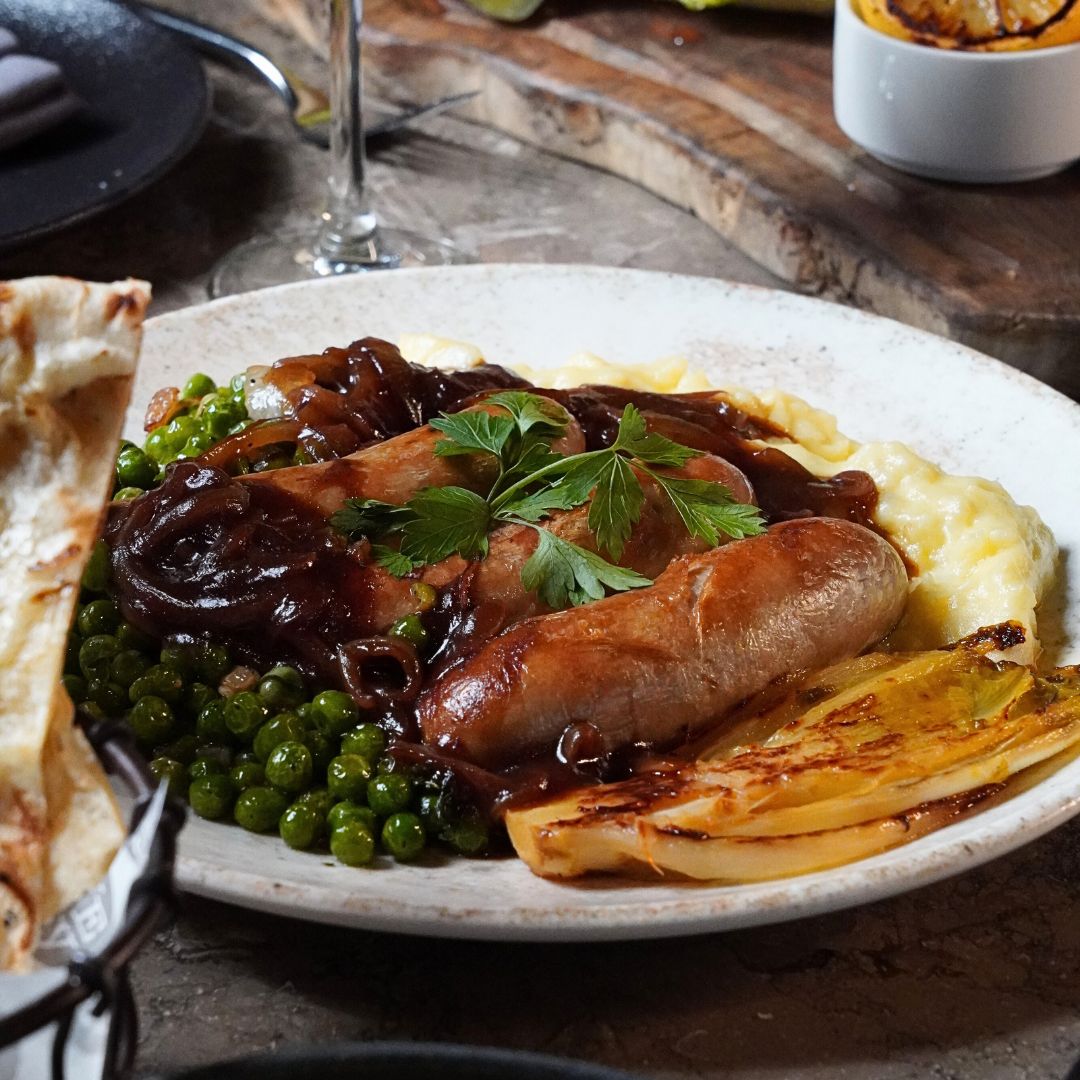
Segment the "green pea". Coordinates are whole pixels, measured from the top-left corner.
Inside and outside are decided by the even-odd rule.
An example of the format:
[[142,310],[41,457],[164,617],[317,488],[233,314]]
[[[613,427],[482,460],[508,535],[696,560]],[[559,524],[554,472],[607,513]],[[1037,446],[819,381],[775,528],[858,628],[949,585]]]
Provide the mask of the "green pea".
[[279,835],[289,847],[300,850],[306,850],[313,846],[323,831],[325,823],[314,807],[297,802],[286,808],[279,820]]
[[304,732],[301,740],[312,754],[314,773],[320,776],[324,774],[328,767],[329,763],[335,755],[335,745],[327,736],[317,729],[311,729]]
[[384,817],[404,810],[409,804],[412,794],[412,784],[401,772],[396,772],[377,776],[367,782],[366,791],[368,804],[377,815]]
[[206,706],[220,699],[216,691],[202,683],[194,682],[187,687],[183,698],[185,710],[188,716],[196,718]]
[[188,799],[194,813],[201,817],[213,820],[219,820],[227,815],[235,797],[235,793],[228,776],[217,774],[203,776],[192,781],[188,789]]
[[87,699],[100,706],[107,715],[118,716],[123,713],[128,704],[126,688],[106,679],[90,679],[87,686]]
[[330,850],[337,859],[348,866],[361,866],[369,864],[373,859],[375,848],[375,840],[372,830],[363,822],[356,820],[346,821],[330,831]]
[[275,711],[288,709],[301,703],[303,695],[303,690],[292,686],[281,678],[269,674],[260,680],[257,690],[259,697],[268,708]]
[[156,780],[167,784],[169,794],[182,799],[189,785],[187,767],[179,761],[163,756],[157,756],[150,762],[149,767]]
[[194,671],[194,664],[193,647],[189,644],[174,642],[169,642],[162,645],[160,652],[160,663],[172,669],[185,677],[190,677]]
[[357,754],[371,762],[377,761],[386,744],[386,735],[376,724],[366,723],[360,725],[345,732],[341,739],[341,753],[346,754]]
[[233,762],[232,750],[226,745],[211,743],[199,743],[196,752],[196,758],[215,761],[227,771]]
[[152,666],[150,659],[140,652],[133,649],[123,649],[112,660],[109,667],[109,673],[111,680],[126,690]]
[[116,468],[117,481],[120,487],[148,488],[155,482],[158,468],[145,451],[136,446],[130,446],[123,449],[117,457]]
[[228,699],[225,710],[225,723],[230,732],[239,739],[246,742],[251,741],[259,728],[266,720],[267,712],[256,694],[245,690]]
[[224,646],[203,642],[199,642],[194,651],[194,662],[195,672],[201,681],[212,686],[217,686],[233,667],[232,661],[228,649]]
[[229,774],[234,786],[239,792],[251,787],[266,784],[265,772],[262,763],[250,762],[235,763]]
[[438,596],[436,589],[428,582],[412,582],[410,589],[419,604],[421,611],[426,611],[431,609],[436,603]]
[[239,373],[232,376],[229,383],[229,391],[234,398],[238,397],[242,402],[244,399],[244,393],[246,388],[247,378],[246,373]]
[[233,759],[236,764],[251,763],[262,764],[261,760],[250,750],[240,751],[235,754]]
[[446,796],[440,792],[428,792],[421,796],[419,803],[419,813],[428,831],[438,834],[451,824],[450,809]]
[[129,723],[138,741],[143,745],[152,746],[165,742],[172,733],[175,725],[175,718],[172,710],[168,703],[159,697],[147,695],[140,698],[133,707],[129,715]]
[[118,629],[120,622],[120,616],[116,605],[111,599],[101,598],[90,602],[80,609],[76,622],[79,633],[85,638],[101,634],[112,635]]
[[273,717],[260,727],[254,738],[253,750],[259,761],[265,761],[276,746],[287,741],[302,741],[306,731],[302,722],[295,713],[283,712]]
[[261,459],[254,463],[252,471],[256,473],[289,467],[293,465],[293,460],[291,454],[279,453],[265,458]]
[[384,823],[381,832],[381,840],[387,851],[398,861],[408,861],[414,859],[423,851],[426,841],[425,830],[419,817],[415,814],[407,812],[397,812],[388,817]]
[[183,689],[183,678],[175,669],[161,664],[151,666],[130,685],[128,692],[129,699],[134,703],[144,696],[150,695],[163,699],[171,705],[178,705],[181,701]]
[[244,828],[256,832],[267,832],[275,827],[288,805],[288,800],[286,796],[272,787],[258,785],[247,788],[237,797],[234,809],[234,820]]
[[314,787],[297,797],[296,802],[311,806],[316,810],[324,824],[334,802],[325,787]]
[[359,710],[350,695],[341,691],[329,690],[317,695],[312,702],[312,710],[316,724],[321,731],[330,738],[340,738],[346,729],[356,724],[359,716]]
[[129,486],[118,489],[114,494],[112,498],[112,502],[117,502],[132,501],[145,493],[143,488]]
[[490,841],[489,831],[486,825],[480,820],[462,819],[451,824],[442,831],[441,836],[447,842],[460,854],[474,857],[483,854],[488,848]]
[[339,800],[350,800],[355,801],[363,799],[372,773],[372,767],[367,759],[355,754],[342,754],[332,759],[327,766],[327,787],[332,797]]
[[370,808],[348,800],[344,800],[336,803],[331,807],[326,815],[327,825],[331,830],[348,821],[359,821],[366,825],[374,836],[378,824],[378,820],[375,814]]
[[120,644],[114,636],[106,634],[97,634],[84,640],[79,649],[79,665],[82,673],[88,680],[107,674],[112,660],[120,651]]
[[397,619],[391,626],[388,632],[390,636],[397,637],[419,648],[427,641],[428,635],[418,614],[410,614]]
[[83,702],[78,707],[78,712],[85,715],[98,722],[104,722],[108,719],[101,708],[93,702]]
[[228,740],[231,734],[226,722],[226,701],[220,698],[207,703],[200,711],[196,719],[196,733],[200,738],[208,741],[221,742]]
[[175,453],[171,438],[163,427],[158,427],[149,433],[144,443],[144,453],[150,460],[160,466],[166,464],[174,459]]
[[122,621],[116,630],[115,635],[124,649],[136,650],[144,652],[149,652],[157,647],[154,639],[129,623]]
[[179,737],[172,742],[162,745],[155,750],[155,755],[166,757],[180,762],[188,766],[196,759],[200,744],[195,734],[189,732]]
[[213,775],[228,775],[230,771],[219,759],[212,757],[196,757],[189,767],[189,775],[192,780]]
[[165,434],[171,449],[178,453],[187,441],[201,432],[202,425],[194,416],[181,414],[177,416],[166,425]]
[[214,439],[207,433],[200,433],[193,436],[186,441],[181,449],[178,457],[182,459],[188,459],[197,457],[206,452],[213,445]]
[[215,397],[204,407],[202,415],[208,431],[214,439],[224,438],[232,427],[244,418],[243,410],[236,402],[229,398]]
[[215,392],[216,384],[212,378],[202,373],[196,373],[189,378],[183,387],[181,395],[184,399],[197,398],[202,398]]
[[98,540],[93,547],[83,573],[81,583],[83,588],[90,592],[99,593],[105,593],[110,577],[110,556],[108,548],[104,540]]
[[61,681],[63,686],[69,697],[74,704],[78,704],[86,700],[87,694],[87,682],[82,676],[68,673],[63,675]]
[[285,791],[293,793],[301,792],[310,784],[313,770],[312,754],[304,744],[297,741],[287,741],[278,745],[270,752],[265,765],[266,778],[273,786]]

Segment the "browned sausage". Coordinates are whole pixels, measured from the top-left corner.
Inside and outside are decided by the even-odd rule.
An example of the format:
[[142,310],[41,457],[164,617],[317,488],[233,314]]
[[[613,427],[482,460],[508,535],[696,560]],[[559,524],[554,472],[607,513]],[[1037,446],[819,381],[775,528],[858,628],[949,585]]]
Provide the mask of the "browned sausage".
[[607,750],[634,743],[670,744],[710,726],[732,706],[783,674],[823,666],[857,654],[884,636],[899,618],[907,595],[907,576],[900,557],[885,540],[862,526],[841,520],[816,518],[782,523],[762,535],[674,561],[651,588],[620,594],[575,609],[525,620],[497,637],[472,658],[447,672],[420,700],[419,715],[424,741],[491,768],[556,743],[567,726],[582,720],[596,726]]
[[[527,591],[521,581],[521,571],[539,543],[534,528],[510,524],[491,533],[488,556],[478,564],[468,583],[467,594],[457,598],[464,607],[497,606],[484,623],[492,634],[524,618],[551,611],[536,594]],[[654,578],[677,556],[706,550],[708,545],[690,535],[668,498],[654,481],[639,473],[645,498],[640,518],[626,544],[619,564]],[[372,624],[381,633],[398,618],[417,609],[411,581],[397,579],[375,567],[370,588]],[[744,474],[721,458],[704,454],[679,469],[660,470],[666,474],[724,484],[737,502],[753,504],[754,494]],[[596,552],[596,540],[588,525],[588,506],[555,513],[543,525],[559,538]],[[423,569],[419,579],[440,590],[460,578],[471,564],[457,555]]]
[[[460,486],[483,492],[494,482],[497,474],[495,460],[486,454],[439,457],[434,452],[435,444],[446,436],[429,426],[424,426],[332,461],[244,475],[241,479],[245,483],[270,484],[291,496],[307,508],[328,516],[339,510],[347,498],[362,498],[402,504],[424,487]],[[552,444],[556,452],[569,455],[581,452],[585,444],[580,426],[572,419],[563,436]],[[480,404],[467,411],[501,412],[498,406]]]

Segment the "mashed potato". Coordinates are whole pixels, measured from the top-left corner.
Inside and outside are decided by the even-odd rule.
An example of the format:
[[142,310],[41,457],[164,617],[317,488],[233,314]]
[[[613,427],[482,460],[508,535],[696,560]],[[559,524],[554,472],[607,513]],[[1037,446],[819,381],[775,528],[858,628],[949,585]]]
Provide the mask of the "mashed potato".
[[[1058,549],[1051,533],[1032,508],[1018,505],[997,482],[949,475],[899,442],[857,443],[842,435],[833,416],[778,388],[759,394],[733,387],[723,393],[748,412],[769,420],[793,438],[771,442],[819,476],[855,469],[867,472],[874,480],[880,492],[875,519],[903,551],[914,570],[909,601],[904,616],[886,644],[894,649],[933,649],[989,625],[1013,619],[1029,630],[1027,643],[1009,652],[1009,658],[1031,664],[1038,654],[1036,607],[1052,582]],[[589,353],[579,353],[559,368],[532,369],[519,365],[514,370],[533,381],[560,389],[593,382],[667,393],[712,389],[708,379],[681,358],[668,358],[646,367],[613,364]],[[404,335],[399,346],[408,360],[449,369],[482,363],[482,352],[473,346],[425,335]]]

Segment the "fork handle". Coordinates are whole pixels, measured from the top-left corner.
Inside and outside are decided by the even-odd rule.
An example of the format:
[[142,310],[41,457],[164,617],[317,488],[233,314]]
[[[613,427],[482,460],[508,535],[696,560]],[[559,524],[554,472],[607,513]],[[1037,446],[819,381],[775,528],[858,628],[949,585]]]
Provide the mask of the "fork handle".
[[253,69],[282,99],[292,112],[298,105],[297,96],[282,72],[270,58],[252,46],[240,40],[224,34],[196,21],[181,17],[148,4],[131,2],[130,6],[146,19],[189,40],[198,51],[235,69],[246,70]]

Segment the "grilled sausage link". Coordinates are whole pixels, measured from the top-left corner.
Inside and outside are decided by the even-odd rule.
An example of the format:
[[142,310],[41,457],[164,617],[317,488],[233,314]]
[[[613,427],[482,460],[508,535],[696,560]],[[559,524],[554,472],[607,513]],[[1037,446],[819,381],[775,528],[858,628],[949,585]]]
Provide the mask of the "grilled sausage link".
[[[239,478],[244,483],[269,484],[288,495],[310,510],[328,516],[339,510],[347,498],[361,498],[403,504],[425,487],[461,486],[476,491],[485,491],[496,479],[497,467],[494,457],[484,454],[437,457],[434,446],[446,436],[427,424],[414,430],[362,449],[344,457],[320,463],[248,474]],[[572,419],[564,434],[552,444],[554,452],[569,455],[581,452],[586,444],[580,426]],[[464,411],[503,412],[498,406],[481,404]]]
[[763,535],[674,561],[651,588],[619,594],[579,608],[521,621],[434,683],[417,706],[424,742],[484,766],[497,767],[556,743],[570,724],[586,721],[600,732],[606,752],[632,743],[671,745],[720,721],[726,710],[783,674],[824,666],[859,653],[885,635],[901,615],[907,593],[907,575],[901,559],[885,540],[862,526],[841,520],[816,518],[780,523]]
[[[477,564],[458,603],[464,607],[497,606],[484,623],[491,635],[525,618],[551,611],[535,593],[526,590],[521,579],[522,569],[539,544],[535,529],[513,523],[491,533],[488,557]],[[645,499],[640,516],[624,548],[619,564],[654,578],[677,556],[707,550],[707,545],[690,534],[672,504],[657,483],[644,474],[639,474]],[[384,632],[395,620],[416,610],[416,598],[409,579],[397,579],[375,566],[371,570],[371,622],[378,632]],[[724,484],[736,502],[754,504],[754,493],[742,472],[719,457],[707,454],[690,460],[682,468],[661,470],[669,475]],[[588,524],[588,505],[556,513],[544,522],[544,527],[561,539],[596,552],[596,540]],[[419,579],[440,590],[461,578],[470,564],[458,555],[423,569]]]

